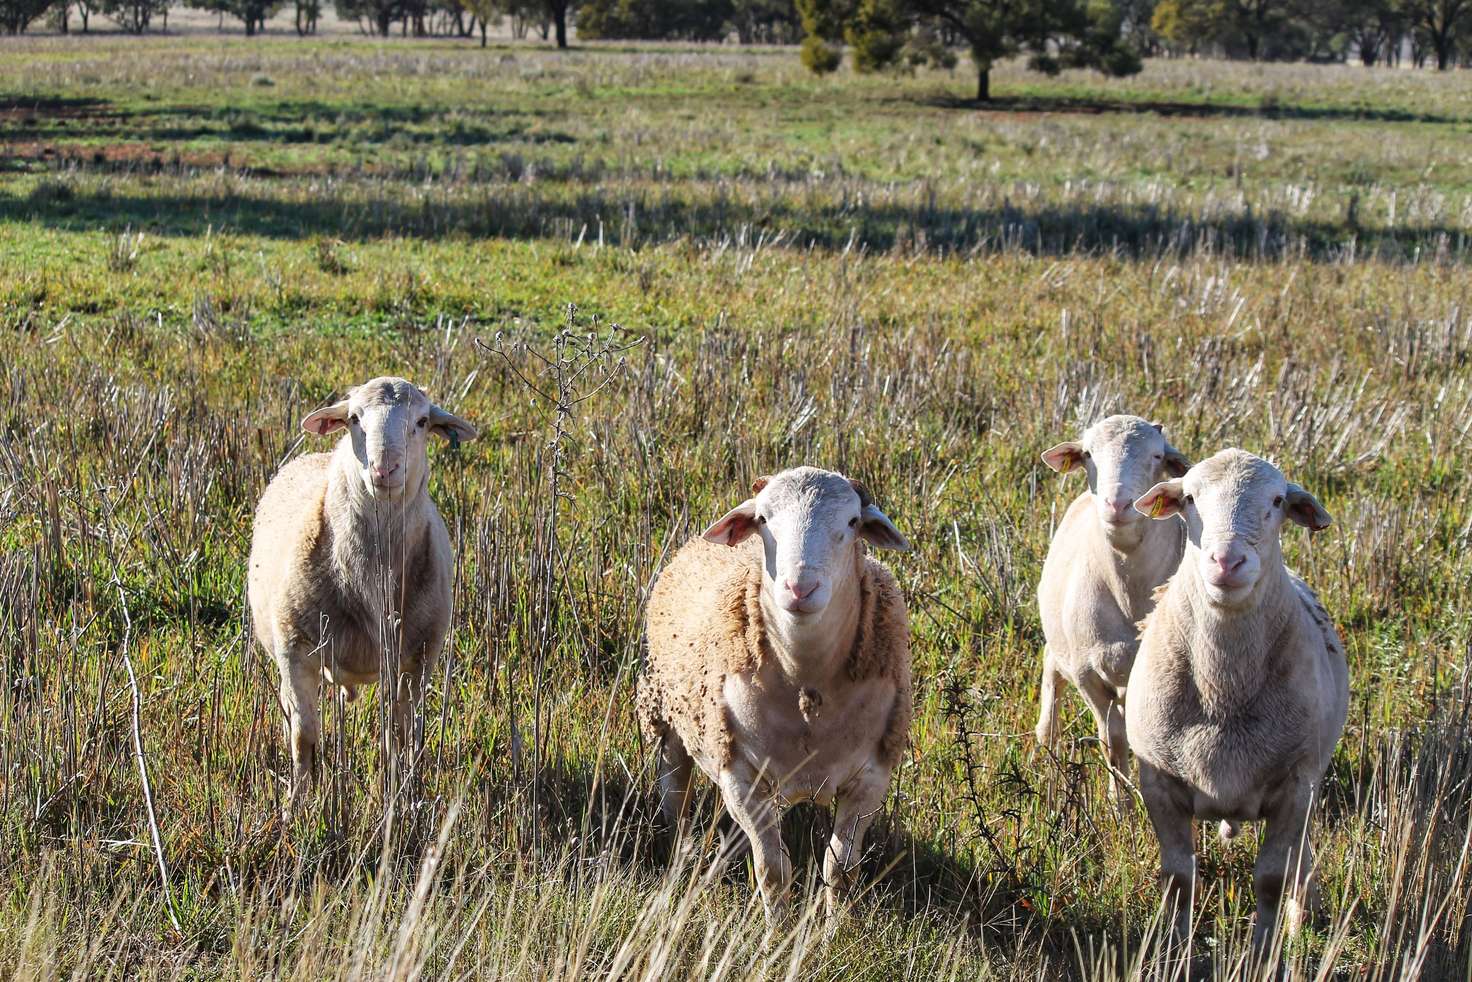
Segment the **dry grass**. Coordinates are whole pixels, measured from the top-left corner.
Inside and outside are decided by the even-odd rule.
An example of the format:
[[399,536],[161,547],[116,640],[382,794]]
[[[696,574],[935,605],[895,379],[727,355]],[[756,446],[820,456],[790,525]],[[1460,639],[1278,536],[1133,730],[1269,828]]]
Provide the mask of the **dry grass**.
[[[522,172],[426,182],[386,143],[383,175],[333,162],[378,144],[333,135],[318,154],[292,144],[277,173],[181,165],[168,172],[91,160],[0,179],[0,727],[0,970],[18,977],[1024,977],[1180,975],[1153,951],[1155,845],[1144,820],[1115,818],[1081,702],[1070,700],[1061,755],[1038,758],[1030,747],[1041,637],[1031,596],[1054,518],[1077,488],[1045,471],[1036,454],[1102,413],[1125,409],[1159,418],[1188,453],[1236,443],[1276,458],[1337,517],[1333,530],[1286,547],[1340,624],[1351,657],[1352,711],[1314,826],[1326,899],[1320,922],[1285,953],[1294,975],[1383,979],[1466,974],[1472,541],[1472,325],[1459,176],[1406,178],[1396,140],[1463,148],[1459,127],[1369,111],[1464,114],[1464,90],[1379,74],[1360,118],[1003,114],[977,119],[923,102],[942,80],[896,81],[840,80],[846,107],[895,104],[893,115],[835,136],[779,92],[803,81],[789,54],[585,51],[566,61],[516,52],[537,71],[479,76],[473,122],[520,98],[563,113],[555,125],[586,142],[619,112],[682,137],[650,146],[616,134],[603,162],[528,181],[568,162],[556,143],[520,146]],[[894,564],[914,612],[917,712],[913,743],[865,865],[871,891],[831,930],[804,908],[790,931],[767,935],[745,866],[709,801],[702,836],[671,865],[653,832],[651,761],[631,719],[642,604],[663,556],[763,472],[804,460],[860,476],[919,548]],[[424,801],[385,801],[379,790],[378,700],[327,704],[324,780],[313,810],[289,829],[279,819],[285,760],[271,674],[245,629],[242,567],[255,497],[298,440],[298,420],[336,390],[384,370],[405,374],[484,428],[484,440],[433,457],[433,487],[459,555],[455,633],[425,710]],[[357,62],[310,85],[364,85],[359,108],[441,100],[465,91],[466,53],[425,46],[219,48],[158,43],[205,81],[160,96],[177,113],[223,78],[267,73],[289,100],[314,56]],[[1261,201],[1291,214],[1293,177],[1251,162],[1213,185],[1152,156],[1151,134],[1213,149],[1240,143],[1245,127],[1289,154],[1341,139],[1370,183],[1358,206],[1369,246],[1272,230]],[[1273,84],[1291,106],[1346,106],[1349,75],[1157,64],[1129,89],[1067,79],[1021,93],[1029,100],[1246,97]],[[26,87],[0,69],[17,98],[96,97],[138,120],[146,71],[101,47],[25,41]],[[1244,972],[1255,834],[1205,845],[1196,974]],[[983,129],[1003,169],[1026,170],[1022,144],[1048,148],[1029,185],[993,179],[965,147]],[[806,877],[827,816],[798,809],[786,832]],[[244,131],[178,148],[264,161],[272,146]],[[453,147],[454,117],[413,116],[431,148]],[[830,155],[844,175],[785,179],[783,168]],[[939,120],[954,122],[932,151],[896,149]],[[1107,217],[1158,206],[1162,235]],[[586,401],[541,399],[559,376]],[[1344,212],[1316,191],[1301,217]],[[328,115],[357,126],[343,92]],[[719,89],[737,64],[757,82]],[[932,168],[937,205],[911,172]]]

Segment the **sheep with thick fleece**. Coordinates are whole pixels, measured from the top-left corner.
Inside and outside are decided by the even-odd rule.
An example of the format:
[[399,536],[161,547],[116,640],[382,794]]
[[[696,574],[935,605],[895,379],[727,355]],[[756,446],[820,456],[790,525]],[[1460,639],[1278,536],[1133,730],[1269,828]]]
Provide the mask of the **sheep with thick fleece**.
[[1235,833],[1239,821],[1267,820],[1255,867],[1254,882],[1258,911],[1253,943],[1260,949],[1272,935],[1286,893],[1289,927],[1296,929],[1313,895],[1314,857],[1306,836],[1310,812],[1347,717],[1349,669],[1339,636],[1313,591],[1284,565],[1279,534],[1287,521],[1319,531],[1332,521],[1320,502],[1266,461],[1242,450],[1228,449],[1192,467],[1182,478],[1158,484],[1136,502],[1138,510],[1160,520],[1181,515],[1189,539],[1180,568],[1163,589],[1145,625],[1125,704],[1128,733],[1139,764],[1139,787],[1160,845],[1163,884],[1176,938],[1188,936],[1195,863],[1192,818],[1220,821],[1225,838]]
[[269,484],[257,507],[248,569],[248,594],[256,639],[277,664],[292,770],[287,810],[293,809],[310,778],[320,737],[319,680],[323,677],[354,695],[355,687],[393,677],[393,734],[402,749],[414,703],[447,635],[451,603],[452,555],[445,525],[427,492],[428,472],[426,445],[430,432],[456,442],[474,439],[478,431],[463,420],[435,406],[421,390],[402,378],[377,378],[350,390],[345,399],[307,415],[301,427],[314,435],[345,431],[332,452],[307,455],[287,463]]
[[755,482],[751,496],[682,548],[661,573],[649,600],[647,618],[648,661],[638,683],[638,713],[645,731],[660,748],[661,809],[676,829],[683,824],[694,764],[717,785],[731,815],[749,838],[763,900],[771,917],[780,916],[793,875],[780,833],[780,808],[795,802],[837,803],[832,836],[824,861],[825,901],[830,912],[848,892],[868,827],[886,799],[891,774],[905,748],[912,711],[907,605],[890,570],[867,554],[865,544],[906,551],[910,544],[859,485],[836,473],[802,466]]
[[1122,703],[1138,644],[1138,625],[1153,608],[1153,591],[1177,569],[1184,549],[1184,529],[1148,521],[1133,508],[1134,501],[1159,481],[1184,474],[1191,463],[1166,440],[1161,427],[1136,416],[1114,415],[1093,424],[1078,440],[1058,444],[1041,455],[1046,465],[1063,474],[1076,470],[1086,474],[1088,489],[1072,502],[1053,537],[1037,590],[1045,641],[1036,738],[1040,746],[1051,747],[1056,737],[1057,704],[1062,695],[1060,682],[1066,680],[1080,692],[1094,716],[1097,733],[1110,765],[1110,785],[1122,809],[1130,799],[1115,777],[1128,771],[1128,749]]

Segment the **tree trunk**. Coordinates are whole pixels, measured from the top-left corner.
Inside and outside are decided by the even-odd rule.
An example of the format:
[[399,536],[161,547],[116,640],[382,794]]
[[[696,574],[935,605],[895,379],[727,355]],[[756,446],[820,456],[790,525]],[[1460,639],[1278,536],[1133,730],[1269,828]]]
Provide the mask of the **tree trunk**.
[[567,33],[567,3],[562,0],[556,0],[553,4],[553,16],[556,38],[556,46],[560,49],[568,48]]
[[991,101],[990,90],[990,68],[984,68],[978,70],[978,78],[977,101],[982,103]]
[[484,49],[487,45],[487,19],[483,16],[480,20],[480,46]]

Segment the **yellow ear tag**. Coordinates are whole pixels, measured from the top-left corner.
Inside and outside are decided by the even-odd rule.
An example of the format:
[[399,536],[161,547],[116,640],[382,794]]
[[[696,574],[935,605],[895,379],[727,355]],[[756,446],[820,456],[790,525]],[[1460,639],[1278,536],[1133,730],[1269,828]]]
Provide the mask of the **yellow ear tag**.
[[1149,516],[1153,519],[1158,519],[1161,515],[1164,509],[1165,503],[1164,495],[1158,495],[1152,503]]
[[1069,473],[1073,465],[1073,458],[1071,454],[1065,456],[1060,473],[1065,474]]

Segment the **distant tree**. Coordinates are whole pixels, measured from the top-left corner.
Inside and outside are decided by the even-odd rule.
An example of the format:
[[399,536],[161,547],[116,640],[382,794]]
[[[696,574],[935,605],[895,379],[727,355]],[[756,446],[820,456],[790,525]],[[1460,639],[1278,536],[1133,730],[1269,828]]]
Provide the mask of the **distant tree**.
[[321,13],[321,0],[295,0],[295,26],[298,36],[304,36],[316,33],[318,21]]
[[844,38],[846,25],[852,22],[857,13],[857,0],[794,0],[804,34],[800,56],[802,64],[815,74],[833,73],[841,64],[842,56],[841,44]]
[[1472,0],[1408,0],[1406,12],[1418,35],[1434,55],[1438,70],[1445,70],[1451,66],[1459,43],[1472,33]]
[[1219,5],[1211,0],[1160,0],[1152,13],[1151,28],[1163,39],[1175,48],[1184,50],[1193,55],[1197,53],[1203,44],[1209,43],[1220,26]]
[[34,21],[42,16],[51,5],[51,0],[0,0],[0,28],[9,34],[20,34]]
[[734,12],[731,0],[583,0],[578,13],[578,35],[592,39],[618,39],[627,38],[708,41],[720,40],[728,33],[730,20]]
[[730,0],[730,22],[740,44],[780,43],[792,43],[802,38],[802,26],[794,0]]
[[1374,65],[1383,57],[1389,59],[1392,55],[1391,49],[1404,33],[1404,10],[1400,0],[1341,0],[1331,5],[1326,4],[1325,20],[1339,25],[1344,32],[1348,45],[1347,56],[1356,58],[1366,67]]
[[1295,11],[1293,0],[1161,0],[1155,9],[1152,24],[1161,36],[1195,51],[1205,44],[1216,43],[1245,50],[1246,56],[1255,61],[1263,57],[1268,43],[1287,34]]
[[[1089,67],[1117,76],[1140,71],[1140,56],[1124,42],[1119,8],[1106,0],[859,0],[853,15],[844,19],[844,38],[853,49],[855,68],[860,71],[877,70],[910,58],[912,52],[928,60],[945,57],[946,43],[953,40],[967,46],[977,71],[977,100],[990,100],[990,69],[1002,59],[1028,52],[1030,68],[1052,74],[1066,67]],[[820,9],[803,15],[823,26],[830,12]],[[825,0],[804,0],[798,7],[820,6]]]
[[559,49],[566,49],[568,45],[568,29],[569,19],[578,6],[578,0],[544,0],[545,8],[554,30],[556,45]]
[[101,0],[97,9],[114,22],[126,33],[141,34],[147,31],[155,16],[166,12],[170,0]]

